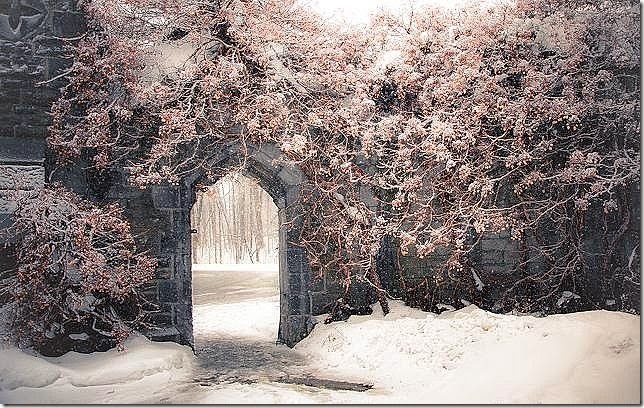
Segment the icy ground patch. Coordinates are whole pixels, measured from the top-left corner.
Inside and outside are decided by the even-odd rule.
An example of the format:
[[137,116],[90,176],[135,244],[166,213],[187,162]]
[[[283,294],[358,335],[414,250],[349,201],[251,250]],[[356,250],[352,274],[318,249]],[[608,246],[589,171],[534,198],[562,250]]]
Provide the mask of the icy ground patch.
[[[373,316],[353,316],[346,322],[317,325],[312,334],[293,349],[276,345],[278,298],[275,291],[277,275],[268,270],[251,272],[237,271],[195,272],[195,324],[197,357],[189,348],[170,343],[153,343],[141,337],[131,338],[125,352],[112,351],[87,355],[73,353],[57,358],[44,358],[8,347],[0,350],[0,402],[7,403],[611,403],[640,403],[640,317],[624,313],[596,311],[538,318],[524,316],[496,315],[471,306],[460,310],[436,315],[409,308],[398,302],[392,302],[392,312],[385,318],[376,306]],[[285,375],[375,384],[374,388],[365,392],[340,391],[278,382]]]

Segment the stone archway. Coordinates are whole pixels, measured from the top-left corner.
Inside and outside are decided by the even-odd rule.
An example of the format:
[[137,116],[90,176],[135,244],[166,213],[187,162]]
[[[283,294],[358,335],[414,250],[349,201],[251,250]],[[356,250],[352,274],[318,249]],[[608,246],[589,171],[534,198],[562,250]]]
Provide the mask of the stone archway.
[[280,317],[277,341],[292,347],[312,330],[314,324],[311,313],[310,268],[304,248],[297,246],[297,238],[300,234],[301,222],[301,207],[296,203],[301,187],[305,180],[304,174],[296,168],[275,164],[274,159],[279,158],[281,153],[275,146],[266,144],[259,146],[244,146],[244,154],[240,154],[240,145],[230,145],[225,147],[210,159],[207,164],[210,168],[221,170],[216,176],[208,176],[205,170],[198,170],[184,179],[180,187],[182,207],[172,215],[180,219],[175,220],[173,237],[176,244],[176,253],[180,255],[181,262],[175,262],[174,271],[177,288],[174,324],[180,335],[182,342],[194,345],[192,326],[192,273],[190,259],[186,255],[191,253],[191,240],[190,211],[196,199],[196,192],[200,185],[208,185],[216,183],[230,169],[241,170],[242,174],[257,181],[262,188],[271,196],[278,209],[279,231],[279,275],[280,297]]

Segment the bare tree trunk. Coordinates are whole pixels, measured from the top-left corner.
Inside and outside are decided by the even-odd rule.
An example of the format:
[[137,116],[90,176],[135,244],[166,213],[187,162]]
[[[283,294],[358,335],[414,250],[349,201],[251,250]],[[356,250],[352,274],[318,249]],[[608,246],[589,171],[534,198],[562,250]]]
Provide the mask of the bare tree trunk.
[[192,225],[197,231],[193,238],[193,250],[192,257],[193,263],[238,263],[242,262],[261,263],[277,263],[278,233],[277,210],[270,196],[258,185],[249,179],[231,176],[223,179],[205,192],[199,193],[191,214]]

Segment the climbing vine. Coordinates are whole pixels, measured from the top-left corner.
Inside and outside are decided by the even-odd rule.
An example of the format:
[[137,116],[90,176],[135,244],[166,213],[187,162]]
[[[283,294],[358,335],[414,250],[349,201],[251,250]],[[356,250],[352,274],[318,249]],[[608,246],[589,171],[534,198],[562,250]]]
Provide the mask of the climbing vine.
[[[225,145],[276,144],[282,152],[284,164],[298,166],[308,178],[299,201],[307,208],[300,244],[306,248],[313,269],[320,275],[332,273],[343,277],[346,286],[360,279],[375,286],[386,311],[386,302],[376,269],[376,259],[384,239],[397,241],[402,255],[442,259],[418,296],[428,299],[433,287],[454,281],[473,293],[500,278],[481,272],[471,259],[483,237],[502,234],[521,245],[509,283],[504,285],[504,308],[535,309],[554,304],[565,289],[581,293],[590,303],[599,301],[587,288],[586,276],[591,269],[615,277],[610,265],[593,265],[588,240],[614,242],[601,248],[606,259],[616,256],[614,243],[624,234],[623,227],[588,230],[602,221],[630,211],[630,194],[639,182],[639,72],[640,68],[639,5],[631,1],[584,2],[530,1],[448,10],[426,7],[404,17],[380,12],[365,29],[339,27],[289,0],[203,2],[188,0],[92,0],[84,4],[95,26],[77,46],[77,58],[62,98],[55,106],[50,144],[63,160],[90,150],[96,167],[127,166],[133,184],[177,183],[194,168],[207,168],[208,158]],[[630,261],[618,276],[639,286],[638,272]],[[166,63],[171,55],[187,48],[189,57],[177,67]],[[364,188],[375,197],[376,205],[364,205]],[[630,259],[640,257],[637,243]]]

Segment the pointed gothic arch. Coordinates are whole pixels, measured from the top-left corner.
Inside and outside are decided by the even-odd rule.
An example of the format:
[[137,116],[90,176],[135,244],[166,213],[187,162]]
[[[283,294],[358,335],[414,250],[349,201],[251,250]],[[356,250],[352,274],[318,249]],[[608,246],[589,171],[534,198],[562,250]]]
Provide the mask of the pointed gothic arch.
[[[277,164],[273,161],[281,155],[280,151],[274,145],[264,144],[260,146],[244,146],[243,154],[239,145],[230,145],[223,148],[209,159],[203,169],[199,169],[184,178],[179,188],[183,197],[180,201],[183,205],[175,211],[180,217],[179,223],[175,221],[173,239],[176,246],[175,250],[183,261],[175,262],[174,269],[175,279],[179,288],[176,303],[176,315],[175,326],[179,332],[182,342],[193,345],[194,341],[192,329],[192,274],[191,263],[186,256],[191,254],[191,237],[190,212],[196,200],[196,192],[202,185],[212,185],[231,171],[239,171],[244,175],[255,180],[270,195],[278,209],[279,231],[279,267],[280,317],[277,341],[292,347],[310,332],[314,325],[311,313],[312,301],[310,286],[310,268],[305,250],[297,245],[301,224],[301,208],[297,203],[300,189],[306,179],[303,173],[295,167]],[[205,169],[217,169],[213,173]]]

